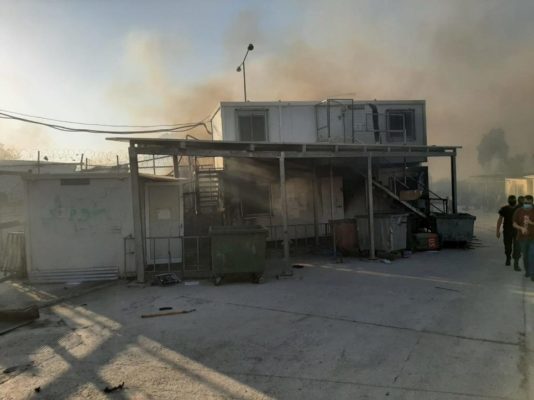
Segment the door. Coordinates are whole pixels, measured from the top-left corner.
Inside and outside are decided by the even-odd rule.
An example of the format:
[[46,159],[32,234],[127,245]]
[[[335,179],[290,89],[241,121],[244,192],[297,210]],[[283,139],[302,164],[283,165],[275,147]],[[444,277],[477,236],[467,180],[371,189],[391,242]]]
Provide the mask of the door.
[[182,262],[183,213],[182,187],[174,183],[154,183],[150,182],[145,185],[146,247],[146,259],[147,264],[164,264]]

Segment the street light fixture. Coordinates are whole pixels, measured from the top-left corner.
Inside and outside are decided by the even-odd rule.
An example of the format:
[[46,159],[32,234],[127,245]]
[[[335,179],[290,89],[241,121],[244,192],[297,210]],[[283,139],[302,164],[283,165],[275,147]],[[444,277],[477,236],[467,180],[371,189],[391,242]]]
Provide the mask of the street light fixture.
[[247,50],[242,62],[236,69],[237,73],[243,71],[243,76],[244,94],[244,98],[245,102],[247,101],[246,82],[246,78],[245,61],[248,55],[248,53],[254,49],[254,44],[250,43],[247,48]]

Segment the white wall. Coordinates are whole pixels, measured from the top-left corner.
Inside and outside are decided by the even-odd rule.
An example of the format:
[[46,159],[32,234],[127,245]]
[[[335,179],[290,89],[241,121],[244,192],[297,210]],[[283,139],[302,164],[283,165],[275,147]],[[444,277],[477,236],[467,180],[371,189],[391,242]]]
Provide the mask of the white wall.
[[505,183],[505,192],[506,196],[512,195],[519,196],[523,196],[529,194],[529,180],[526,178],[506,178]]
[[[268,117],[268,142],[299,143],[314,143],[318,141],[317,124],[321,127],[326,126],[326,107],[321,107],[316,120],[316,102],[231,102],[221,104],[221,116],[222,140],[235,141],[239,140],[236,111],[249,109],[266,110]],[[331,137],[333,142],[352,142],[351,122],[357,132],[355,132],[355,143],[360,142],[370,144],[375,142],[372,126],[371,109],[367,101],[354,102],[362,107],[362,111],[354,110],[354,119],[351,112],[343,113],[344,107],[335,105],[330,108],[330,115]],[[426,145],[426,126],[425,103],[421,101],[381,101],[372,103],[376,105],[378,115],[379,129],[383,131],[387,130],[385,114],[387,110],[413,109],[415,114],[415,130],[416,140],[407,143],[414,145]],[[319,133],[322,142],[327,140],[327,130],[323,128]],[[220,140],[219,123],[217,119],[217,135],[214,135],[214,140]],[[381,132],[382,144],[387,142],[387,133]],[[343,120],[347,126],[343,132]],[[392,142],[392,144],[403,144],[400,142]],[[363,128],[369,131],[361,132]]]
[[[88,185],[61,185],[61,178],[52,179],[40,178],[27,180],[28,226],[26,238],[27,243],[28,271],[31,277],[32,272],[66,270],[73,268],[89,270],[94,267],[117,267],[123,276],[124,238],[133,233],[131,196],[129,178],[125,176],[124,178],[115,178],[91,177]],[[78,175],[72,178],[85,178]]]
[[233,141],[238,141],[236,110],[250,109],[258,109],[267,110],[268,118],[268,138],[270,142],[298,143],[299,142],[316,142],[315,119],[315,112],[312,105],[303,105],[284,103],[266,105],[253,103],[247,103],[231,103],[234,105],[223,105],[221,109],[223,136],[224,140]]

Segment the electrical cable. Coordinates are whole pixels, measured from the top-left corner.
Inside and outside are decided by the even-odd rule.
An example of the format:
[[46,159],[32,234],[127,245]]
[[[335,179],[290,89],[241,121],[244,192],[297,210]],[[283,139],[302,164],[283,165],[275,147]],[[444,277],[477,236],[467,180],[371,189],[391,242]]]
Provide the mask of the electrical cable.
[[[28,114],[2,109],[0,109],[0,113],[12,114],[25,117],[63,123],[79,125],[86,126],[98,126],[102,127],[123,128],[148,128],[171,127],[177,127],[186,125],[190,125],[192,123],[168,124],[142,125],[116,125],[112,124],[92,123],[88,123],[57,119],[53,118],[46,117]],[[208,116],[200,121],[204,121],[210,117]],[[1,118],[7,118],[6,116]]]
[[32,124],[39,125],[65,132],[91,133],[98,134],[130,135],[133,134],[151,134],[155,133],[180,132],[186,132],[200,126],[204,127],[207,133],[211,134],[205,122],[201,121],[199,122],[181,125],[176,125],[172,127],[155,129],[139,130],[105,130],[82,128],[69,127],[64,125],[54,124],[38,121],[9,114],[4,112],[0,112],[0,118],[4,118]]

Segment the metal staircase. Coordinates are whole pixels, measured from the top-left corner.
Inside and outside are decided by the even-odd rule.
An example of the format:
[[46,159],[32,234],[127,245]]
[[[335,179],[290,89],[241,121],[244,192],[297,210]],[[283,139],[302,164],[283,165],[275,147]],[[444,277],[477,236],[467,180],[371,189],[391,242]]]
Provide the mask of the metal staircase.
[[221,187],[220,174],[221,170],[216,168],[212,165],[198,165],[196,171],[197,203],[197,212],[203,214],[216,213],[219,209]]
[[373,182],[372,180],[373,185],[381,190],[400,203],[411,211],[420,216],[421,217],[426,219],[428,216],[423,212],[406,201],[402,200],[398,195],[390,190],[389,189],[373,179]]
[[[442,213],[448,213],[448,199],[441,198],[436,194],[425,187],[417,186],[428,193],[429,197],[428,199],[429,203],[427,213],[409,203],[408,201],[402,200],[396,192],[396,183],[403,186],[408,187],[403,184],[403,182],[395,178],[395,185],[393,190],[382,184],[374,179],[372,182],[375,187],[379,189],[411,211],[424,219],[428,218],[433,210]],[[441,202],[442,206],[441,208],[435,205],[433,201]],[[367,179],[366,174],[360,172],[360,175],[366,179]],[[410,177],[406,177],[409,179],[414,179]]]
[[[406,176],[405,180],[409,180],[416,184],[417,189],[421,190],[426,196],[426,200],[428,201],[427,209],[428,207],[428,213],[434,212],[448,214],[448,198],[444,198],[440,196],[431,190],[426,186],[422,184],[412,177],[410,176]],[[411,188],[407,185],[401,180],[393,176],[393,192],[397,193],[398,186],[403,186],[406,190]]]

